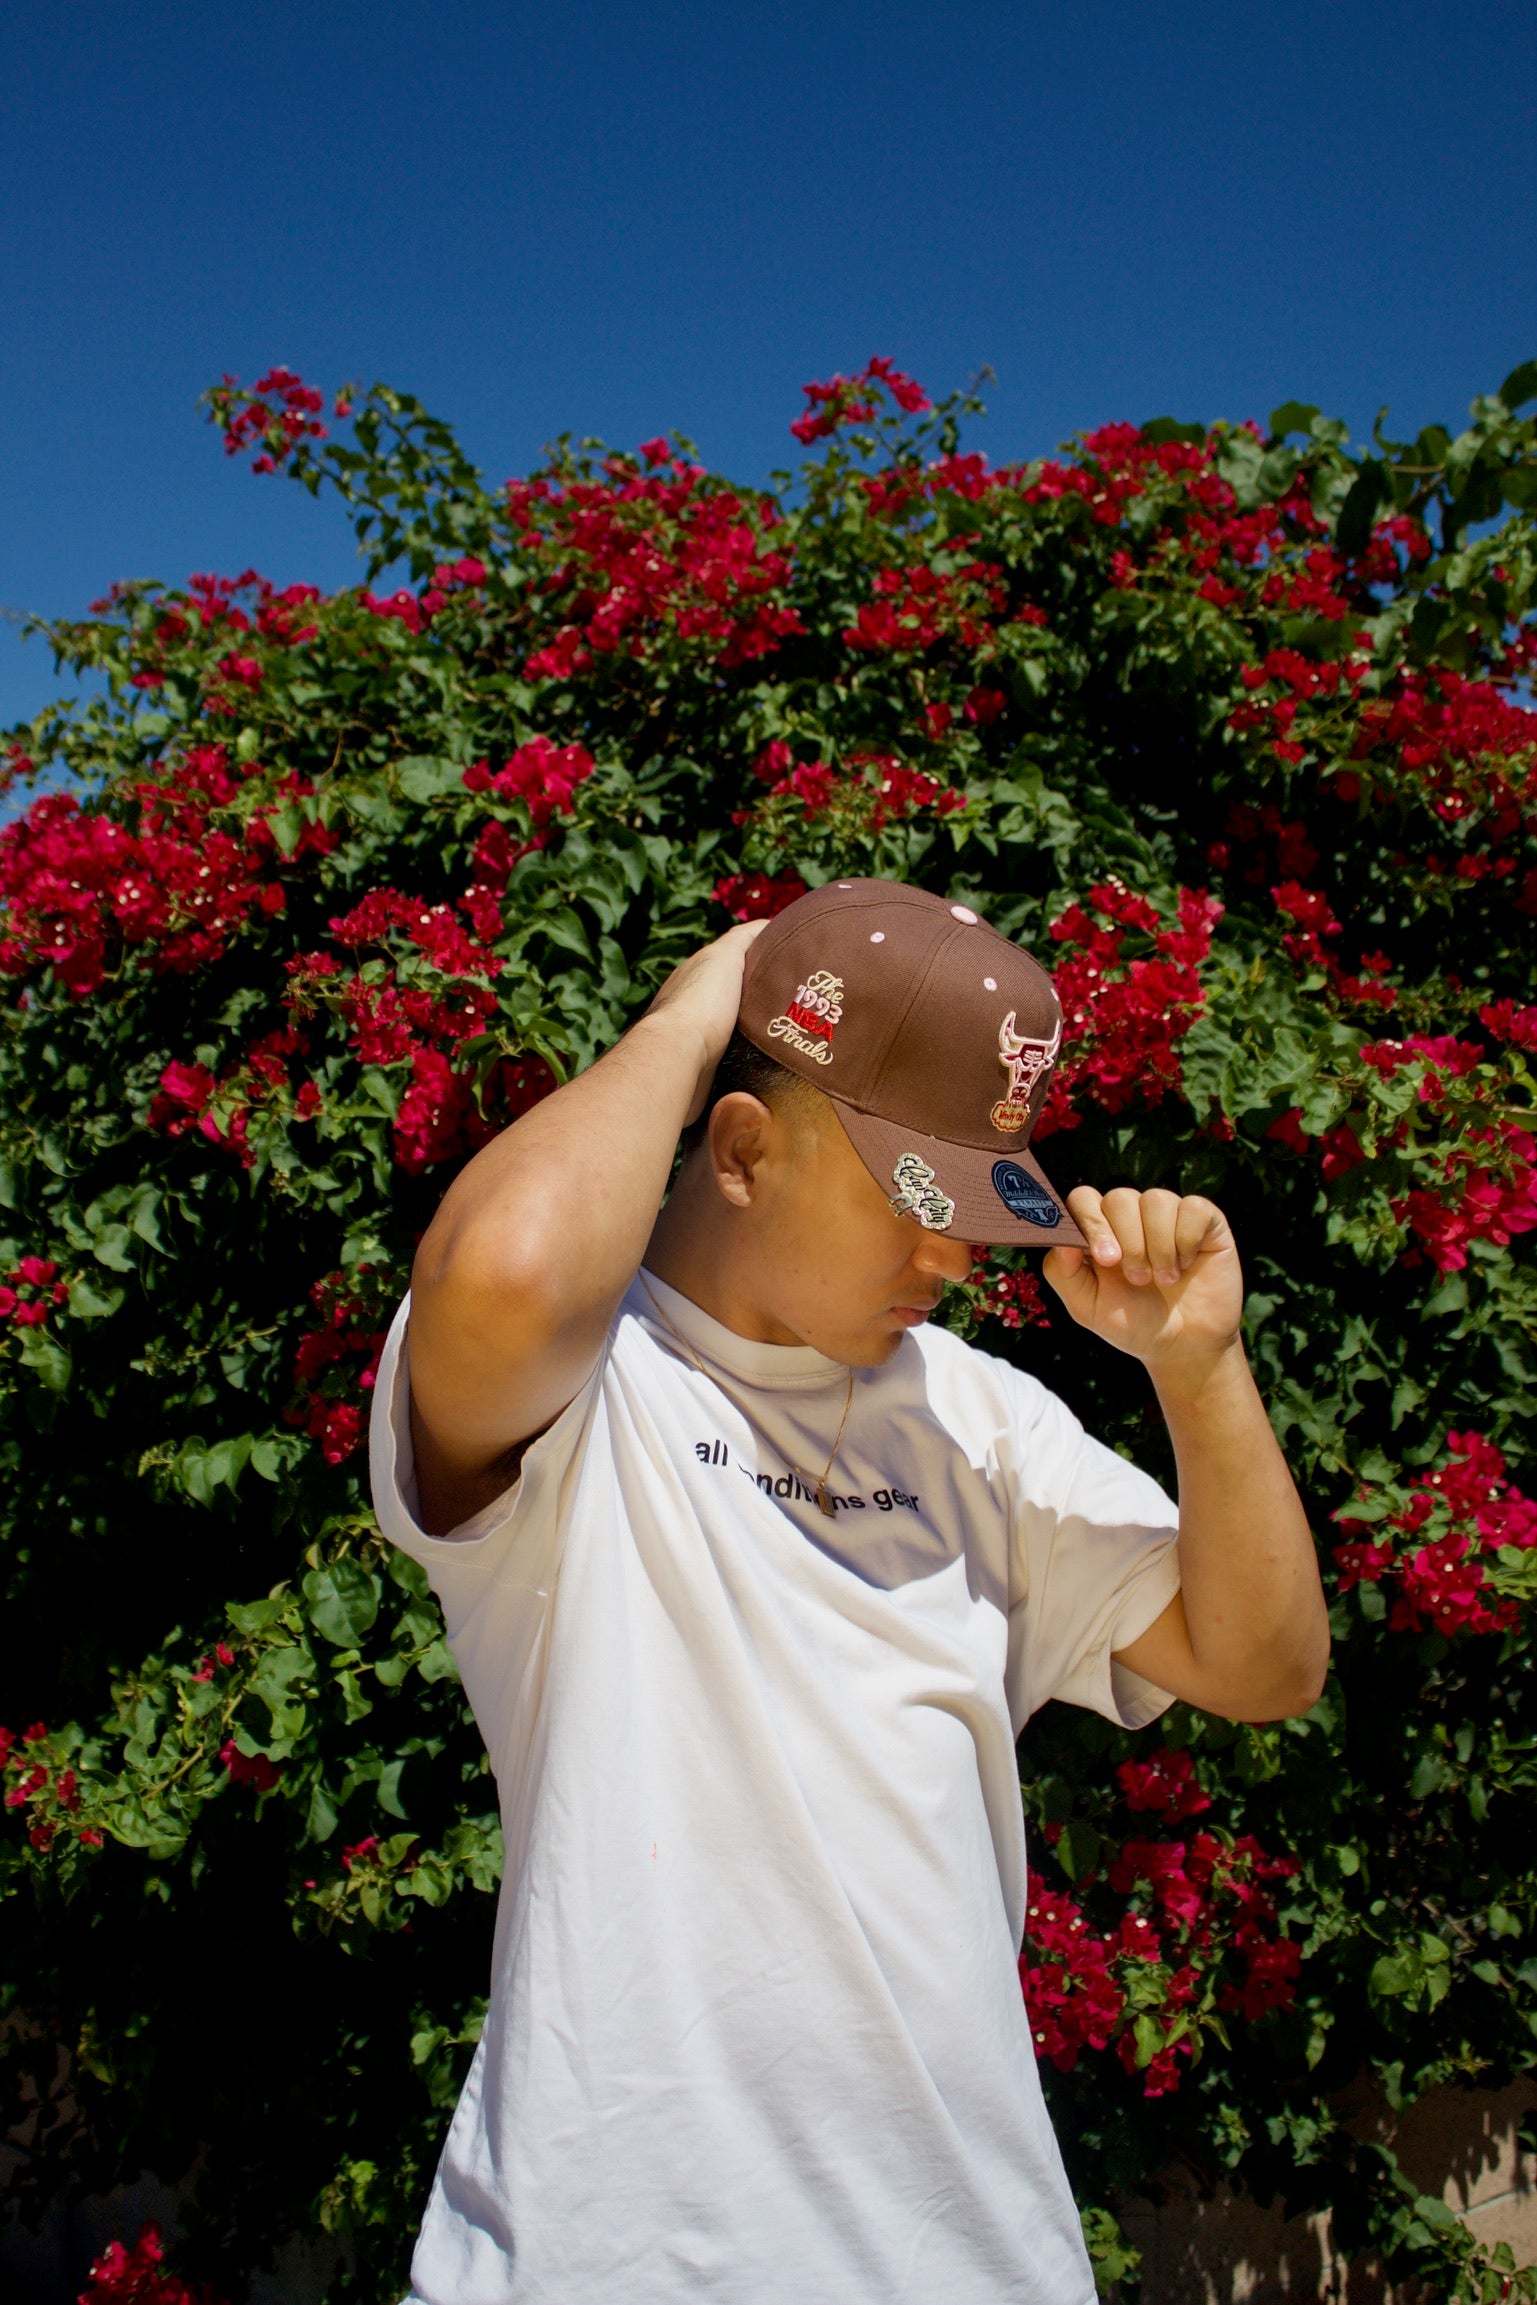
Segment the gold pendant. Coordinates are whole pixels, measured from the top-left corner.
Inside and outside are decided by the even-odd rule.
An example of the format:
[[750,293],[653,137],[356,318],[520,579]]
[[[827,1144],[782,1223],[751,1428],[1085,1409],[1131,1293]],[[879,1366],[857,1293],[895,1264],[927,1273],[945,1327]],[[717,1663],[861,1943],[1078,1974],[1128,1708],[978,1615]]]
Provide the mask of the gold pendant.
[[835,1517],[835,1504],[831,1501],[826,1484],[826,1475],[817,1481],[816,1492],[816,1501],[821,1512],[827,1517],[831,1518]]

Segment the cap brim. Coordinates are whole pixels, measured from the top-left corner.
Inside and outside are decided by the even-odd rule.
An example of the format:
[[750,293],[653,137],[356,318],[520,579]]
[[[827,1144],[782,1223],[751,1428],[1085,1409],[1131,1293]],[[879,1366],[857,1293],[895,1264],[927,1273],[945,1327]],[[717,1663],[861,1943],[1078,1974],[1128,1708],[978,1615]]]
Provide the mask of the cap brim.
[[914,1153],[933,1172],[934,1187],[954,1204],[954,1215],[943,1236],[991,1246],[1088,1246],[1061,1198],[1027,1148],[1005,1151],[956,1144],[859,1110],[830,1095],[830,1100],[848,1137],[876,1181],[891,1196],[898,1191],[895,1169],[904,1156]]

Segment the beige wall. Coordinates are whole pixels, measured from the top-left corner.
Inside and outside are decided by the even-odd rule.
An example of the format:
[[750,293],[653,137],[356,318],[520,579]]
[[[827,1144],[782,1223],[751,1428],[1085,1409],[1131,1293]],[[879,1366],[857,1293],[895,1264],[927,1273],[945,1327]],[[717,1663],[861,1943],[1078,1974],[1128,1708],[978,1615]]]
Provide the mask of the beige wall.
[[[1171,2173],[1159,2205],[1131,2203],[1121,2213],[1127,2235],[1144,2253],[1142,2305],[1366,2305],[1431,2305],[1400,2288],[1387,2288],[1373,2266],[1346,2267],[1332,2255],[1328,2215],[1286,2221],[1276,2204],[1265,2207],[1223,2191],[1203,2202],[1188,2181]],[[1537,2106],[1537,2087],[1523,2082],[1498,2094],[1445,2089],[1430,2093],[1395,2124],[1363,2090],[1335,2107],[1351,2127],[1391,2142],[1404,2168],[1424,2193],[1440,2194],[1485,2244],[1507,2241],[1519,2266],[1537,2262],[1537,2161],[1519,2149],[1517,2131],[1521,2116]]]

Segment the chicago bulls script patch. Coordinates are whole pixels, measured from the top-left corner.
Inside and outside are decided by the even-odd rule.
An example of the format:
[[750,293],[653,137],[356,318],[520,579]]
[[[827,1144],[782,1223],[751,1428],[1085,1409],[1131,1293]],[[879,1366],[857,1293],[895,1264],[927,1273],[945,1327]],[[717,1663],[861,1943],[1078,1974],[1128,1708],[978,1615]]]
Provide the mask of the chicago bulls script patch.
[[893,1172],[893,1179],[899,1189],[891,1198],[891,1206],[897,1214],[912,1214],[925,1230],[946,1231],[954,1220],[955,1204],[936,1184],[935,1171],[913,1151],[899,1157]]

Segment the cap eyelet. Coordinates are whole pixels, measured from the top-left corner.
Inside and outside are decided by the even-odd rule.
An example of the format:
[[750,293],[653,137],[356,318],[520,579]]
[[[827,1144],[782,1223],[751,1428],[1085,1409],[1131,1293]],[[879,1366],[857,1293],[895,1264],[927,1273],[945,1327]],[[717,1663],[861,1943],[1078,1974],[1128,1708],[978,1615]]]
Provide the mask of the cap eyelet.
[[996,979],[990,976],[983,978],[983,988],[990,992],[995,992],[998,988]]
[[885,932],[876,931],[871,934],[869,942],[876,945],[882,944],[885,940]]

